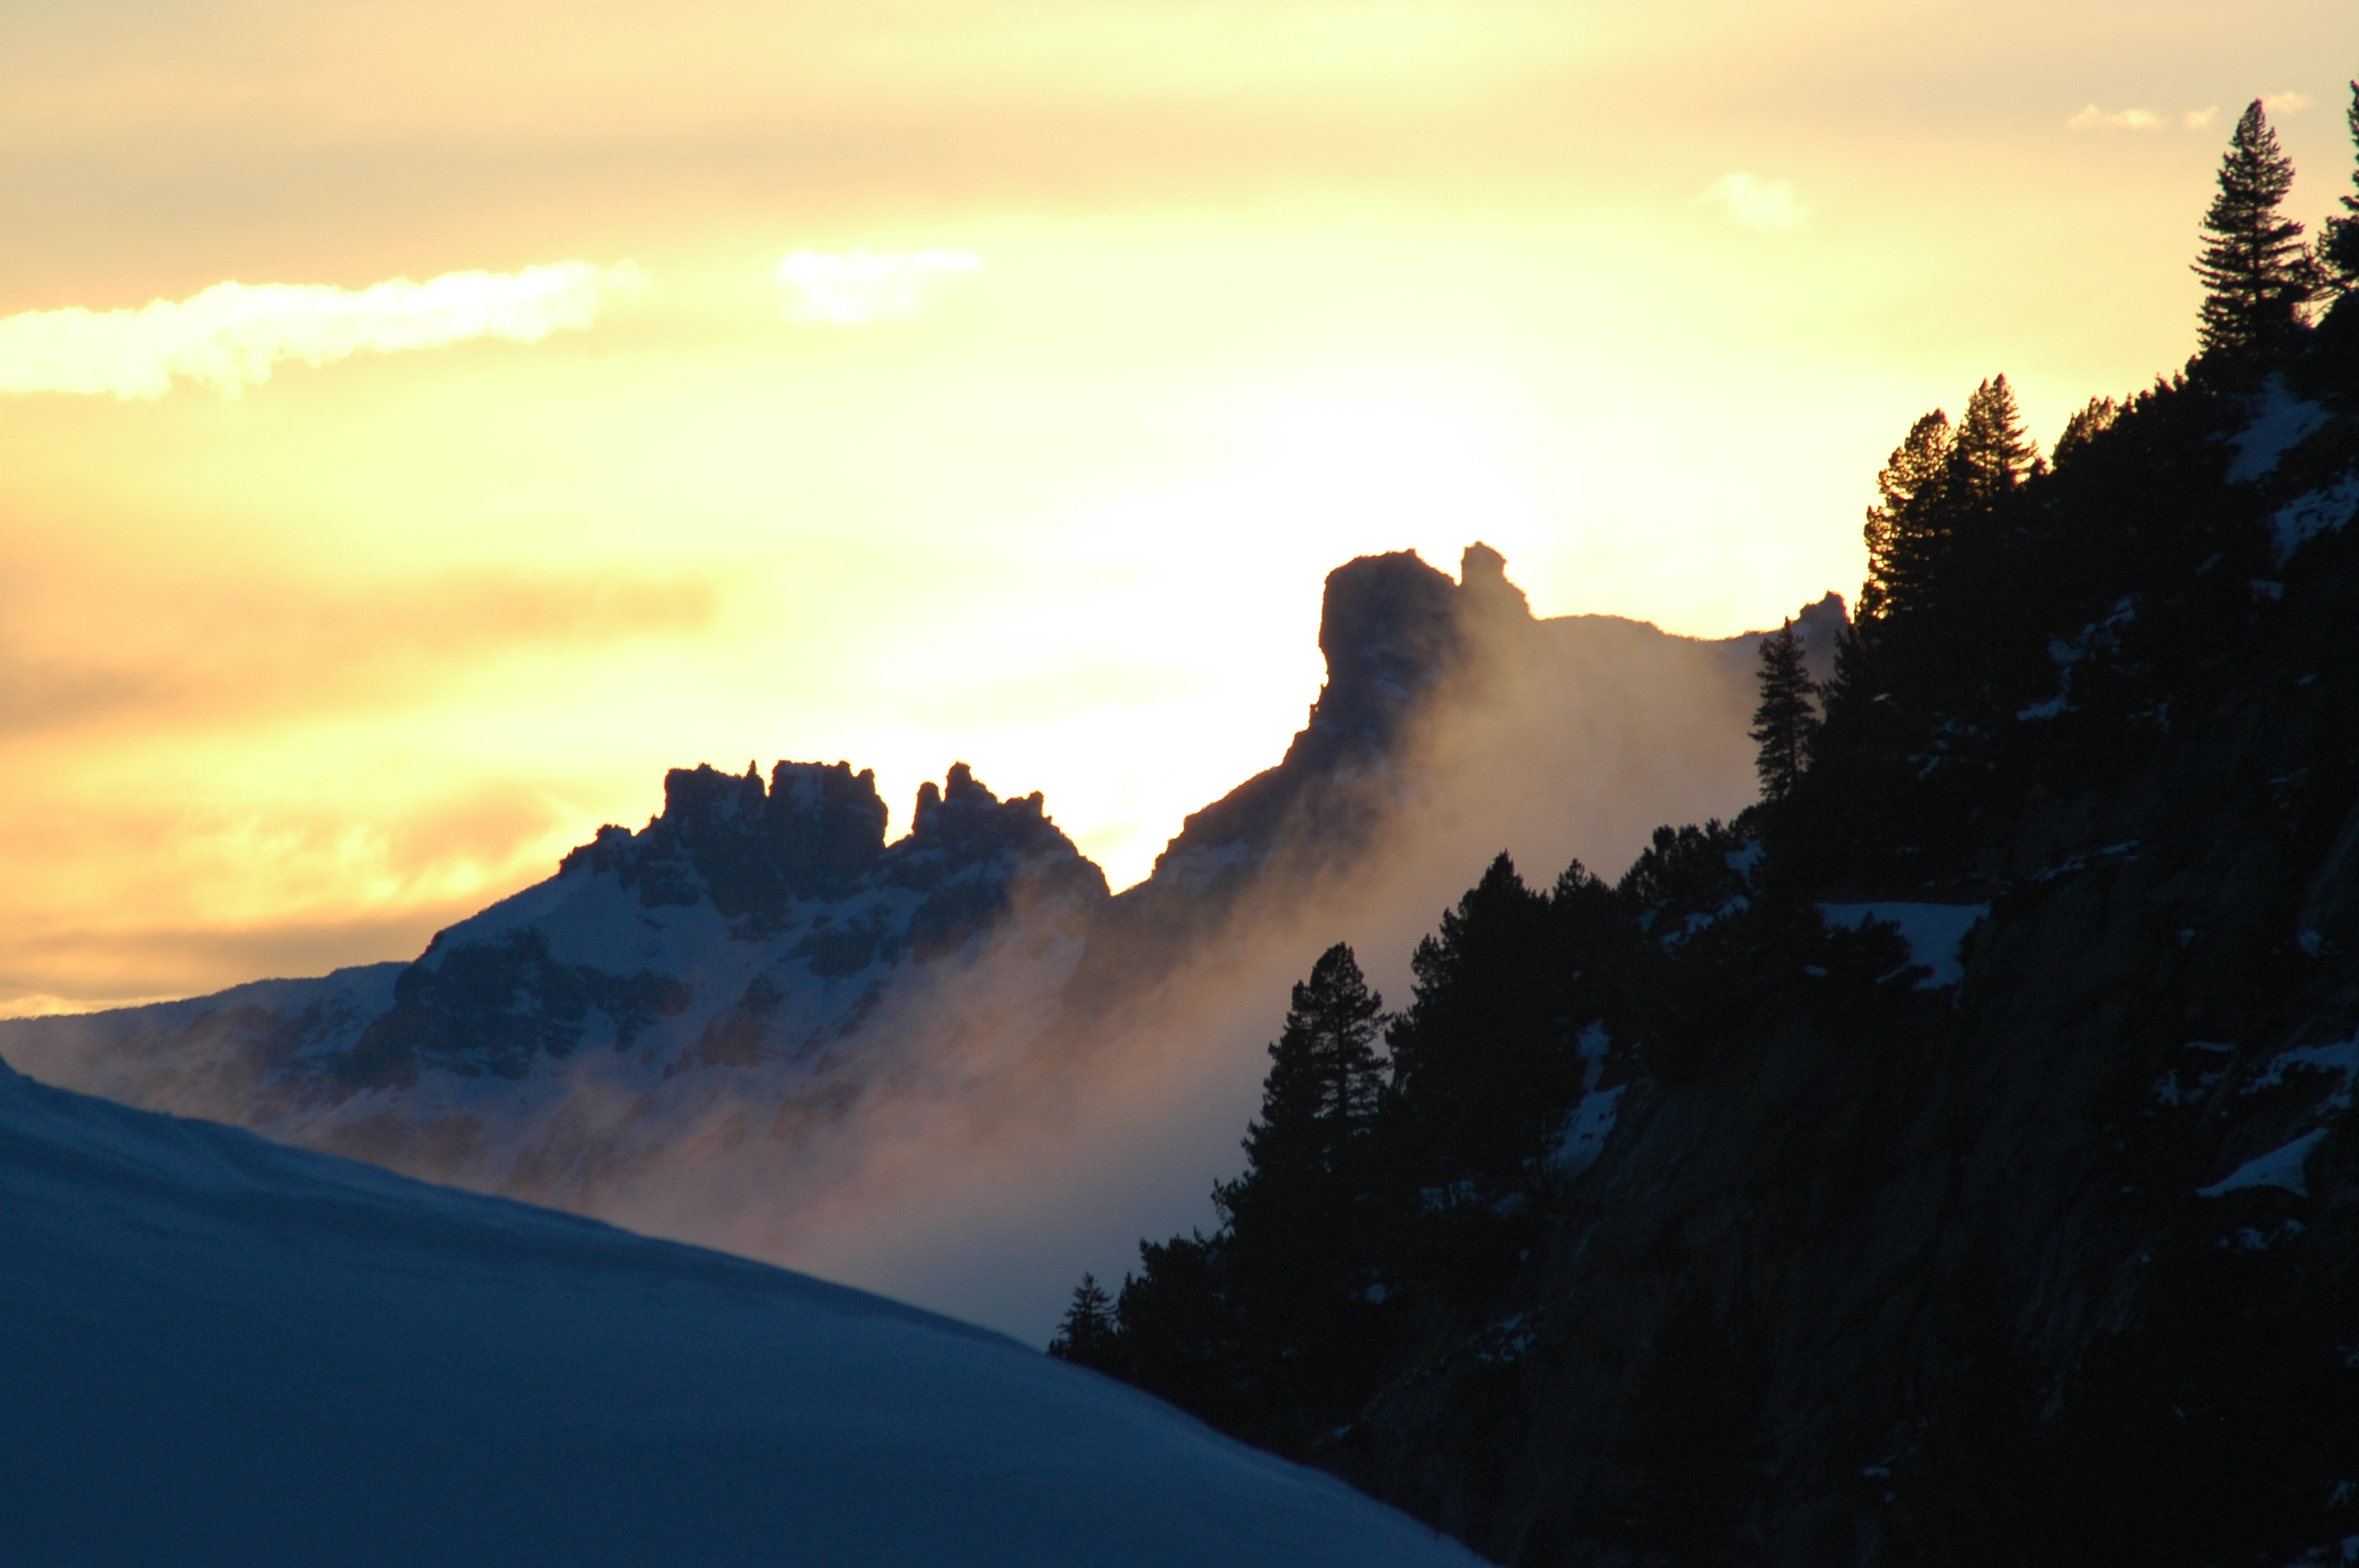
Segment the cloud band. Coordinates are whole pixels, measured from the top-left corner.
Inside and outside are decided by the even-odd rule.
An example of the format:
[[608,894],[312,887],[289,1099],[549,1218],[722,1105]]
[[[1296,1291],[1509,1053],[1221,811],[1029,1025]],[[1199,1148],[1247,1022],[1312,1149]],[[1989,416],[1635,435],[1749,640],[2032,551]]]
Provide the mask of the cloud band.
[[590,327],[607,291],[641,286],[644,276],[628,262],[605,269],[583,261],[569,261],[506,274],[454,271],[419,284],[400,277],[354,291],[321,285],[219,283],[183,301],[155,300],[144,308],[96,312],[80,307],[22,313],[0,320],[0,393],[112,394],[122,398],[161,396],[178,377],[231,396],[268,379],[276,363],[294,359],[317,366],[364,351],[386,352],[439,347],[484,336],[531,344],[556,330]]
[[780,259],[775,276],[788,294],[786,315],[789,320],[814,324],[856,326],[915,317],[928,289],[943,276],[974,272],[982,266],[982,258],[971,253],[939,251],[902,254],[875,254],[857,251],[843,254],[796,251]]

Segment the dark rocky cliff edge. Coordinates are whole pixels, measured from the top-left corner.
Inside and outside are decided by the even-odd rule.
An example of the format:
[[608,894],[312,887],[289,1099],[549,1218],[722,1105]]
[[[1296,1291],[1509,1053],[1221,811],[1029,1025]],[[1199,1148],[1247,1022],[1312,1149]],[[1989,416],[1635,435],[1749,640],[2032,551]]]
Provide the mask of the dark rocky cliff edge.
[[1811,976],[1771,978],[1671,1062],[1646,1059],[1602,1160],[1548,1220],[1530,1272],[1496,1299],[1489,1323],[1520,1315],[1530,1337],[1518,1355],[1496,1355],[1476,1324],[1444,1325],[1330,1452],[1336,1468],[1508,1562],[2273,1563],[2346,1560],[2341,1540],[2359,1532],[2359,1303],[2352,1294],[2359,1163],[2350,1119],[2359,996],[2359,542],[2341,533],[2311,543],[2283,578],[2234,581],[2248,605],[2215,643],[2183,623],[2185,663],[2131,702],[2045,721],[2061,732],[2008,736],[2007,791],[1973,792],[1911,824],[1944,863],[1947,885],[1818,886],[1818,866],[1787,866],[1801,896],[1982,897],[1993,909],[1969,940],[1961,985],[1814,998]]
[[[1420,988],[1368,1146],[1402,1171],[1364,1179],[1349,1212],[1397,1216],[1339,1270],[1256,1321],[1253,1249],[1285,1232],[1272,1169],[1224,1189],[1222,1232],[1149,1249],[1089,1359],[1348,1477],[1503,1562],[1520,1564],[2343,1563],[2359,1557],[2359,383],[2347,362],[2261,383],[2160,384],[2052,472],[2034,472],[1988,516],[2001,568],[1960,578],[1939,619],[1864,628],[1801,786],[1723,827],[1669,832],[1616,888],[1575,872],[1549,894],[1525,892],[1503,859],[1420,966]],[[1448,1112],[1421,1108],[1405,1038],[1430,1083],[1449,1007],[1471,1011],[1464,1051],[1559,1061],[1546,1139],[1482,1167],[1451,1146]],[[1474,935],[1524,906],[1574,912],[1484,982]]]

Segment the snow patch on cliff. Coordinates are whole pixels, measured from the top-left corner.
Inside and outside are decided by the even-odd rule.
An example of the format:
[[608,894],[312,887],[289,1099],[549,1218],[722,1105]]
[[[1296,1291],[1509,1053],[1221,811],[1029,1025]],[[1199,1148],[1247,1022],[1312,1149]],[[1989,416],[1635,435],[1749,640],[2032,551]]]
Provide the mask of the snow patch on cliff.
[[2359,474],[2352,474],[2332,486],[2309,492],[2283,506],[2271,518],[2274,563],[2281,568],[2306,541],[2321,534],[2341,531],[2359,511]]
[[2262,479],[2273,472],[2283,455],[2303,440],[2331,417],[2328,408],[2295,395],[2281,376],[2271,375],[2256,402],[2254,416],[2244,431],[2229,439],[2239,449],[2226,474],[2231,482],[2244,482]]
[[1825,925],[1860,930],[1872,922],[1894,925],[1909,949],[1912,963],[1932,971],[1919,982],[1919,989],[1936,989],[1960,984],[1964,973],[1959,951],[1968,932],[1990,913],[1988,903],[1962,904],[1886,901],[1859,903],[1821,903],[1818,907]]
[[2278,1188],[2299,1196],[2308,1196],[2305,1169],[2309,1157],[2326,1136],[2326,1130],[2321,1128],[2244,1163],[2219,1183],[2198,1190],[2198,1196],[2215,1197],[2237,1191],[2264,1186]]

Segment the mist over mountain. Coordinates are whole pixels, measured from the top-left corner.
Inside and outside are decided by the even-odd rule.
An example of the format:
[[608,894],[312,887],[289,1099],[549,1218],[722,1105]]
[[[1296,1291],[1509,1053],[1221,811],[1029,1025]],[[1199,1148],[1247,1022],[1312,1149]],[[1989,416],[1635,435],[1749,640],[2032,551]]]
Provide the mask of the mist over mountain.
[[[243,1124],[276,1139],[790,1263],[1045,1336],[1073,1267],[1119,1265],[1143,1214],[1187,1222],[1255,1092],[1270,1002],[1335,929],[1375,950],[1405,949],[1472,871],[1505,846],[1537,862],[1625,858],[1665,816],[1729,815],[1756,793],[1745,726],[1755,637],[1702,643],[1610,616],[1536,620],[1496,552],[1473,545],[1456,581],[1408,552],[1359,558],[1330,575],[1320,636],[1329,678],[1283,759],[1190,818],[1144,882],[1119,894],[1056,827],[1038,795],[1002,800],[961,764],[921,791],[908,835],[888,844],[873,776],[840,763],[673,770],[647,827],[603,827],[548,880],[441,932],[415,961],[250,985],[185,1002],[0,1024],[0,1055],[43,1080],[149,1108]],[[1829,669],[1844,608],[1832,594],[1799,618],[1813,665]]]

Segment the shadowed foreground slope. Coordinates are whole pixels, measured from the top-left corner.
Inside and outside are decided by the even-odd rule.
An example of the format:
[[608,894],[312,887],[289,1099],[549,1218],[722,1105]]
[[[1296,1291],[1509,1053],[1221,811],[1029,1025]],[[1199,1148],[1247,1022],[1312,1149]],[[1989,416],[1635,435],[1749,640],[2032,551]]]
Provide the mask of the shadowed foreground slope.
[[1469,1561],[1461,1550],[1324,1477],[1242,1448],[1152,1400],[984,1331],[795,1274],[499,1200],[427,1186],[375,1169],[49,1088],[0,1070],[0,1513],[11,1563],[929,1563],[1441,1564]]

